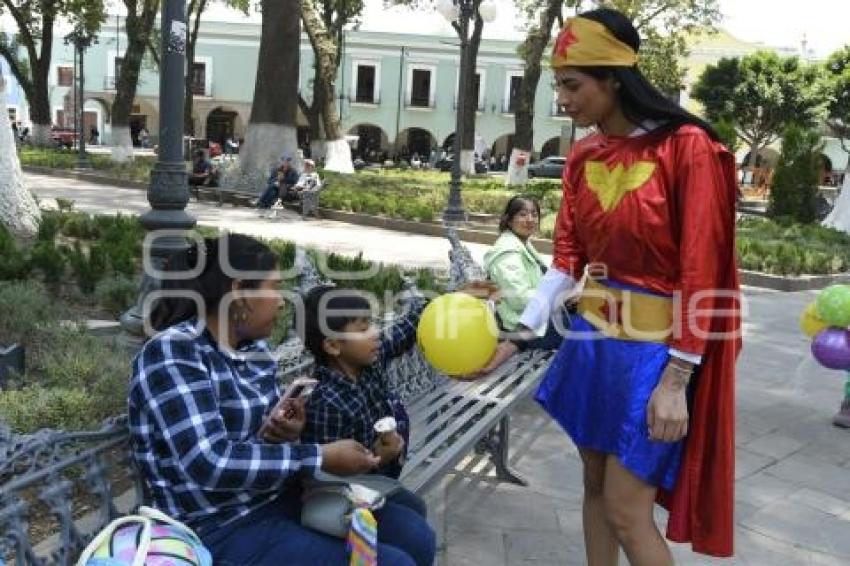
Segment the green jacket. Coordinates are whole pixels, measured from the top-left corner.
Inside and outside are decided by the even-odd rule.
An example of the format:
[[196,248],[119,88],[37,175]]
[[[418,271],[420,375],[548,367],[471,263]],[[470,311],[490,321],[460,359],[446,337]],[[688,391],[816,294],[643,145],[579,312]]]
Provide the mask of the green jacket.
[[499,287],[503,294],[503,298],[497,306],[497,310],[504,328],[510,331],[515,329],[526,306],[535,293],[546,267],[541,257],[530,243],[524,243],[511,230],[505,230],[484,256],[484,267],[489,279]]

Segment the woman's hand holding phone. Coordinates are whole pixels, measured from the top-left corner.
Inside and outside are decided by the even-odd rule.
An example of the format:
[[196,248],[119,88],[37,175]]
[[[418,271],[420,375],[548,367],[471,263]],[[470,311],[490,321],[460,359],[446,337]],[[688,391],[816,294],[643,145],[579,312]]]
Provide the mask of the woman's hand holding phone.
[[274,443],[291,442],[297,442],[304,427],[306,419],[305,403],[307,398],[317,384],[317,380],[310,378],[298,378],[287,389],[276,406],[266,418],[258,434],[259,438],[265,441]]

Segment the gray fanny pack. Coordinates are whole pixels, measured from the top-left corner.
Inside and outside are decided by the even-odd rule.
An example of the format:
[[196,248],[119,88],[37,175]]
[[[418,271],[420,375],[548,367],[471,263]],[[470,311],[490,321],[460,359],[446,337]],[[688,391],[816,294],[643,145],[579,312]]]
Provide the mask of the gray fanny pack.
[[349,530],[352,512],[359,507],[376,510],[382,507],[387,497],[402,489],[402,485],[398,480],[375,474],[366,474],[343,477],[319,471],[314,478],[305,481],[301,515],[301,525],[334,537],[345,538]]

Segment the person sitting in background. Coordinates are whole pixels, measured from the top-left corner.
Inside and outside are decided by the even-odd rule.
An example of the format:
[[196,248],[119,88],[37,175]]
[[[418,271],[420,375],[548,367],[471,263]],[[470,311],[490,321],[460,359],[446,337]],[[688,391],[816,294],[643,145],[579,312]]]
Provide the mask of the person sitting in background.
[[213,166],[210,160],[206,158],[205,152],[201,149],[195,150],[192,168],[192,170],[189,176],[188,183],[192,186],[212,186],[212,182],[214,177],[213,172]]
[[297,182],[290,191],[282,195],[282,200],[294,200],[300,192],[311,192],[320,190],[322,185],[321,179],[315,169],[315,162],[311,159],[304,159],[304,170],[299,177]]
[[298,181],[298,174],[292,165],[292,157],[284,157],[278,166],[273,169],[269,177],[267,188],[257,203],[257,207],[261,209],[268,209],[272,207],[282,195],[284,195],[289,188],[294,186]]

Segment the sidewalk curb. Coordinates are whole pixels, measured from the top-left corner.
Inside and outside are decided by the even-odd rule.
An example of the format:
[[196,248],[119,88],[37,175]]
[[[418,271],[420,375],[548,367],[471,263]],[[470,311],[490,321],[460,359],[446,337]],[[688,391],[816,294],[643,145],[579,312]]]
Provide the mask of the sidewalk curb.
[[740,284],[761,288],[771,289],[784,292],[794,292],[810,290],[819,290],[833,284],[850,284],[850,274],[814,275],[784,276],[744,270],[739,270]]

